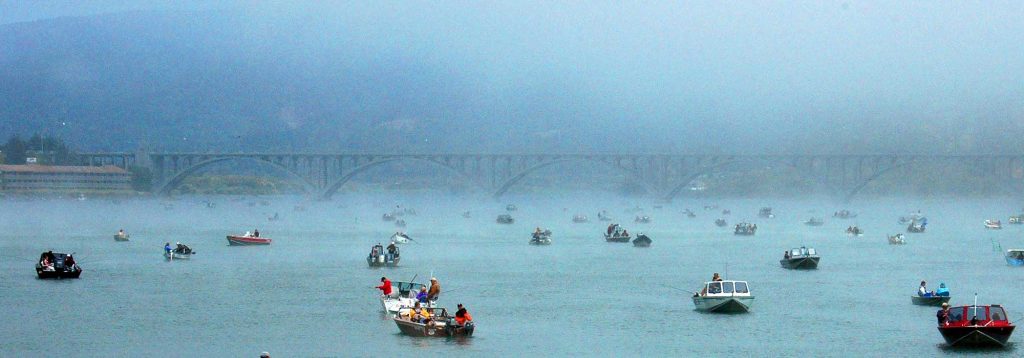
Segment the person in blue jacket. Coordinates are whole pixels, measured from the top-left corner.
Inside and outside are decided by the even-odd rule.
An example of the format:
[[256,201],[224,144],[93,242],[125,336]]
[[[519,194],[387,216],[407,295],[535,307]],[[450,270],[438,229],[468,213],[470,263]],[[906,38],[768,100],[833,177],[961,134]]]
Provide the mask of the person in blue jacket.
[[949,296],[949,291],[945,284],[941,282],[939,288],[935,291],[935,295],[938,296]]

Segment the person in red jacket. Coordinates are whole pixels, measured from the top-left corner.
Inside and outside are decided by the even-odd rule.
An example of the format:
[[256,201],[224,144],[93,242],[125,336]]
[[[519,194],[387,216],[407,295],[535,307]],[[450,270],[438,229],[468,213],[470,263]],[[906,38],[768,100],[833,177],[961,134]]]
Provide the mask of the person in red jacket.
[[392,294],[392,285],[390,280],[385,277],[381,278],[382,285],[380,286],[375,286],[382,291],[382,295],[389,296]]

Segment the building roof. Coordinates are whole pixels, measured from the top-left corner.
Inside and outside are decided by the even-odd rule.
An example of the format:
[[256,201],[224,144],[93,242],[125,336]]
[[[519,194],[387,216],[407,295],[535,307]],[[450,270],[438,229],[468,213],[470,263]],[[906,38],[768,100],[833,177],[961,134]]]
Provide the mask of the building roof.
[[55,174],[59,173],[70,174],[127,174],[128,172],[123,169],[112,165],[96,166],[56,166],[33,164],[26,164],[24,165],[0,165],[0,172],[38,173],[51,173]]

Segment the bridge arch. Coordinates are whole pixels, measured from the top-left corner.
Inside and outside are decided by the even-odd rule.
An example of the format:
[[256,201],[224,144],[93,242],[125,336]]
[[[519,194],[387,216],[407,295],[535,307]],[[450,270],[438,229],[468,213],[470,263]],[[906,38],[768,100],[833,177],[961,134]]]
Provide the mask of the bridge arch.
[[[751,161],[767,164],[781,164],[799,173],[801,169],[799,165],[791,163],[781,158],[759,157],[741,157],[737,158],[731,158],[705,166],[700,167],[697,171],[685,177],[683,181],[676,183],[666,195],[663,199],[667,201],[671,201],[694,180],[702,176],[711,174],[719,171],[729,166]],[[811,178],[819,184],[827,188],[832,189],[827,181],[816,175],[810,175],[801,172],[801,176]]]
[[[878,179],[893,172],[897,169],[903,168],[917,164],[921,164],[924,160],[931,159],[928,157],[910,157],[910,158],[894,164],[881,170],[866,178],[844,194],[843,198],[844,202],[849,202],[867,187]],[[1022,183],[1017,183],[1019,186],[1014,186],[1012,182],[1004,181],[994,183],[1008,193],[1019,193]],[[959,162],[953,161],[954,162],[944,161],[940,165],[947,167],[962,167]],[[1008,160],[1008,164],[1011,168],[1015,168],[1016,163],[1021,159],[1017,158],[1012,158]],[[1012,179],[1012,172],[1010,176]]]
[[154,192],[164,195],[168,194],[182,184],[184,180],[196,173],[199,170],[214,164],[233,160],[240,161],[255,162],[261,164],[266,164],[282,171],[298,181],[307,193],[315,192],[315,186],[303,177],[290,170],[286,167],[274,162],[254,157],[247,157],[231,156],[229,157],[217,157],[201,161],[179,172],[158,187]]
[[[608,161],[599,158],[579,157],[572,157],[570,158],[560,158],[540,163],[532,166],[518,173],[507,180],[498,188],[494,195],[495,198],[498,198],[505,194],[511,187],[517,184],[530,174],[540,169],[560,163],[582,161],[600,163],[614,169],[624,169]],[[657,191],[638,175],[632,171],[626,170],[633,179],[640,184],[650,193],[657,193]]]
[[341,187],[357,175],[384,164],[397,161],[408,160],[429,163],[447,169],[473,185],[482,188],[481,184],[456,168],[449,165],[443,162],[426,158],[422,158],[403,156],[401,157],[388,157],[379,159],[357,166],[327,186],[320,195],[320,199],[330,199]]

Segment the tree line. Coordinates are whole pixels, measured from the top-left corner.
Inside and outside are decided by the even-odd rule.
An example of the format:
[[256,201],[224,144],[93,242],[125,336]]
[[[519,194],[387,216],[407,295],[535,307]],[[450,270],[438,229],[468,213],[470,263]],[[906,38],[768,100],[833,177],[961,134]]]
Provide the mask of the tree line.
[[57,137],[45,136],[36,133],[26,140],[17,135],[13,135],[2,145],[0,145],[0,153],[2,153],[2,163],[7,164],[25,164],[28,157],[36,157],[39,164],[62,165],[72,165],[79,164],[77,153],[61,139]]

